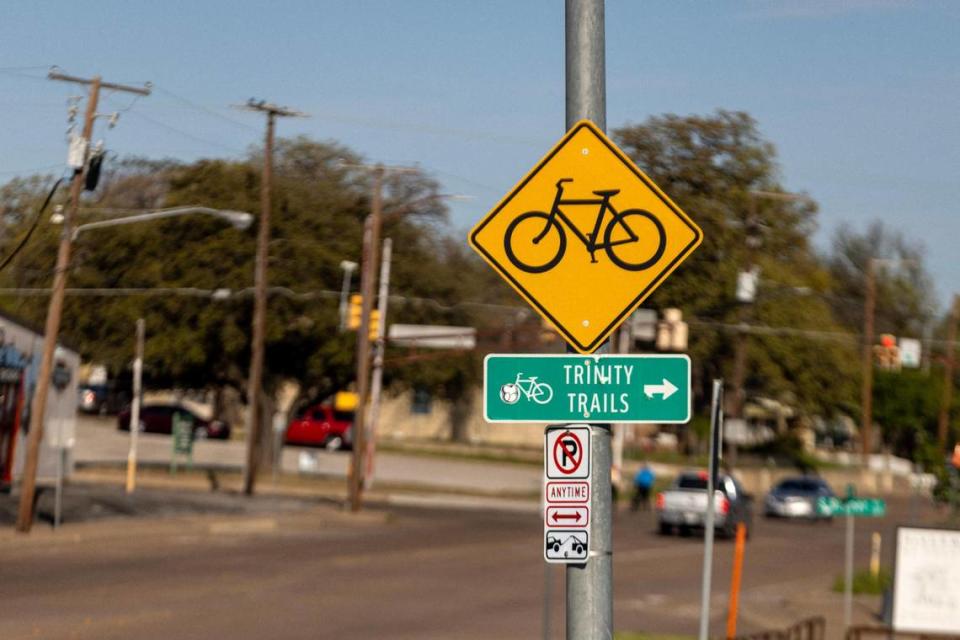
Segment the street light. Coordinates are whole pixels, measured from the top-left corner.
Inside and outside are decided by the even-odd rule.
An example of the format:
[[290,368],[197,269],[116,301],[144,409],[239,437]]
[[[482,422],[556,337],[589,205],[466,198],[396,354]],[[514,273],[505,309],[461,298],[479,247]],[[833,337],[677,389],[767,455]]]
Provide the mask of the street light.
[[196,214],[208,215],[219,218],[228,222],[235,228],[242,230],[249,228],[254,220],[251,213],[228,210],[222,210],[192,205],[160,210],[83,224],[75,227],[71,237],[75,241],[81,232],[92,229],[109,227]]

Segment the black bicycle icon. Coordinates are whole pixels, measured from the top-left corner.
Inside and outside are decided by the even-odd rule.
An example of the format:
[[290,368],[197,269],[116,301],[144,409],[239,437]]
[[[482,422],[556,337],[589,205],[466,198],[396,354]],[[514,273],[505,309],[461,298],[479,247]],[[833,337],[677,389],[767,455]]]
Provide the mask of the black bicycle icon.
[[[573,182],[573,178],[562,178],[556,184],[557,192],[549,214],[541,211],[528,211],[518,216],[508,225],[504,239],[506,253],[510,261],[518,268],[529,273],[542,273],[553,269],[565,255],[567,240],[562,221],[584,245],[590,254],[592,263],[596,263],[595,251],[603,248],[610,260],[620,268],[631,271],[642,271],[657,263],[663,255],[666,244],[666,235],[662,223],[650,212],[640,209],[627,209],[619,213],[611,202],[611,198],[619,193],[620,189],[598,190],[592,191],[599,199],[563,199],[564,182]],[[639,222],[641,218],[648,221],[655,227],[657,235],[656,249],[648,256],[640,256],[640,261],[628,253],[617,254],[617,248],[633,243],[639,243],[642,237],[631,228],[631,223]],[[562,210],[560,205],[600,205],[592,233],[583,234]],[[519,257],[524,251],[541,243],[552,231],[557,237],[557,249],[555,255],[544,261]],[[609,209],[612,216],[603,231],[603,242],[598,241],[605,216]],[[622,228],[626,233],[626,239],[613,239],[614,228]],[[519,237],[528,238],[533,235],[532,240],[514,240],[514,235],[522,225],[525,230]],[[543,225],[543,230],[536,234],[531,225]]]

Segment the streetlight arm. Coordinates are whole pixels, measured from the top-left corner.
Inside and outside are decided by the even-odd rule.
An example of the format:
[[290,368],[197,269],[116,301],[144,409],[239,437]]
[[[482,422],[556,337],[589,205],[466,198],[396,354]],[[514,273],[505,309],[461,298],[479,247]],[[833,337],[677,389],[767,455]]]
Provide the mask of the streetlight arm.
[[72,235],[72,239],[76,240],[80,233],[87,230],[176,217],[194,214],[201,214],[210,215],[225,220],[238,229],[246,229],[252,224],[253,216],[245,212],[222,210],[197,206],[185,206],[117,218],[82,224],[74,228]]

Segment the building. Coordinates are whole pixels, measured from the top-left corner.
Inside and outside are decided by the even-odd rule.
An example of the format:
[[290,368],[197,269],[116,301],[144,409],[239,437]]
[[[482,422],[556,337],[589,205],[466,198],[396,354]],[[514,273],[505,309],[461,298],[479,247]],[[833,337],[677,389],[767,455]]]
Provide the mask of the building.
[[[29,424],[31,403],[42,356],[43,336],[24,323],[5,314],[0,314],[0,490],[8,492],[22,471],[26,450],[26,440]],[[45,413],[45,429],[41,443],[37,482],[51,482],[59,475],[69,475],[72,465],[72,453],[75,434],[77,392],[77,373],[80,362],[79,353],[59,345],[55,351],[54,368]]]

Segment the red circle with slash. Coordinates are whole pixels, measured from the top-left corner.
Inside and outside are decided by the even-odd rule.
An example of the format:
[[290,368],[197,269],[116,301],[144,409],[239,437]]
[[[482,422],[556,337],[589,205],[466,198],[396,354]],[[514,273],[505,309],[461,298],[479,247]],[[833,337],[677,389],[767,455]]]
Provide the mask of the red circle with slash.
[[552,454],[554,462],[558,470],[565,475],[569,475],[575,473],[580,467],[584,458],[584,450],[583,445],[577,435],[571,431],[567,431],[558,437],[554,444]]

